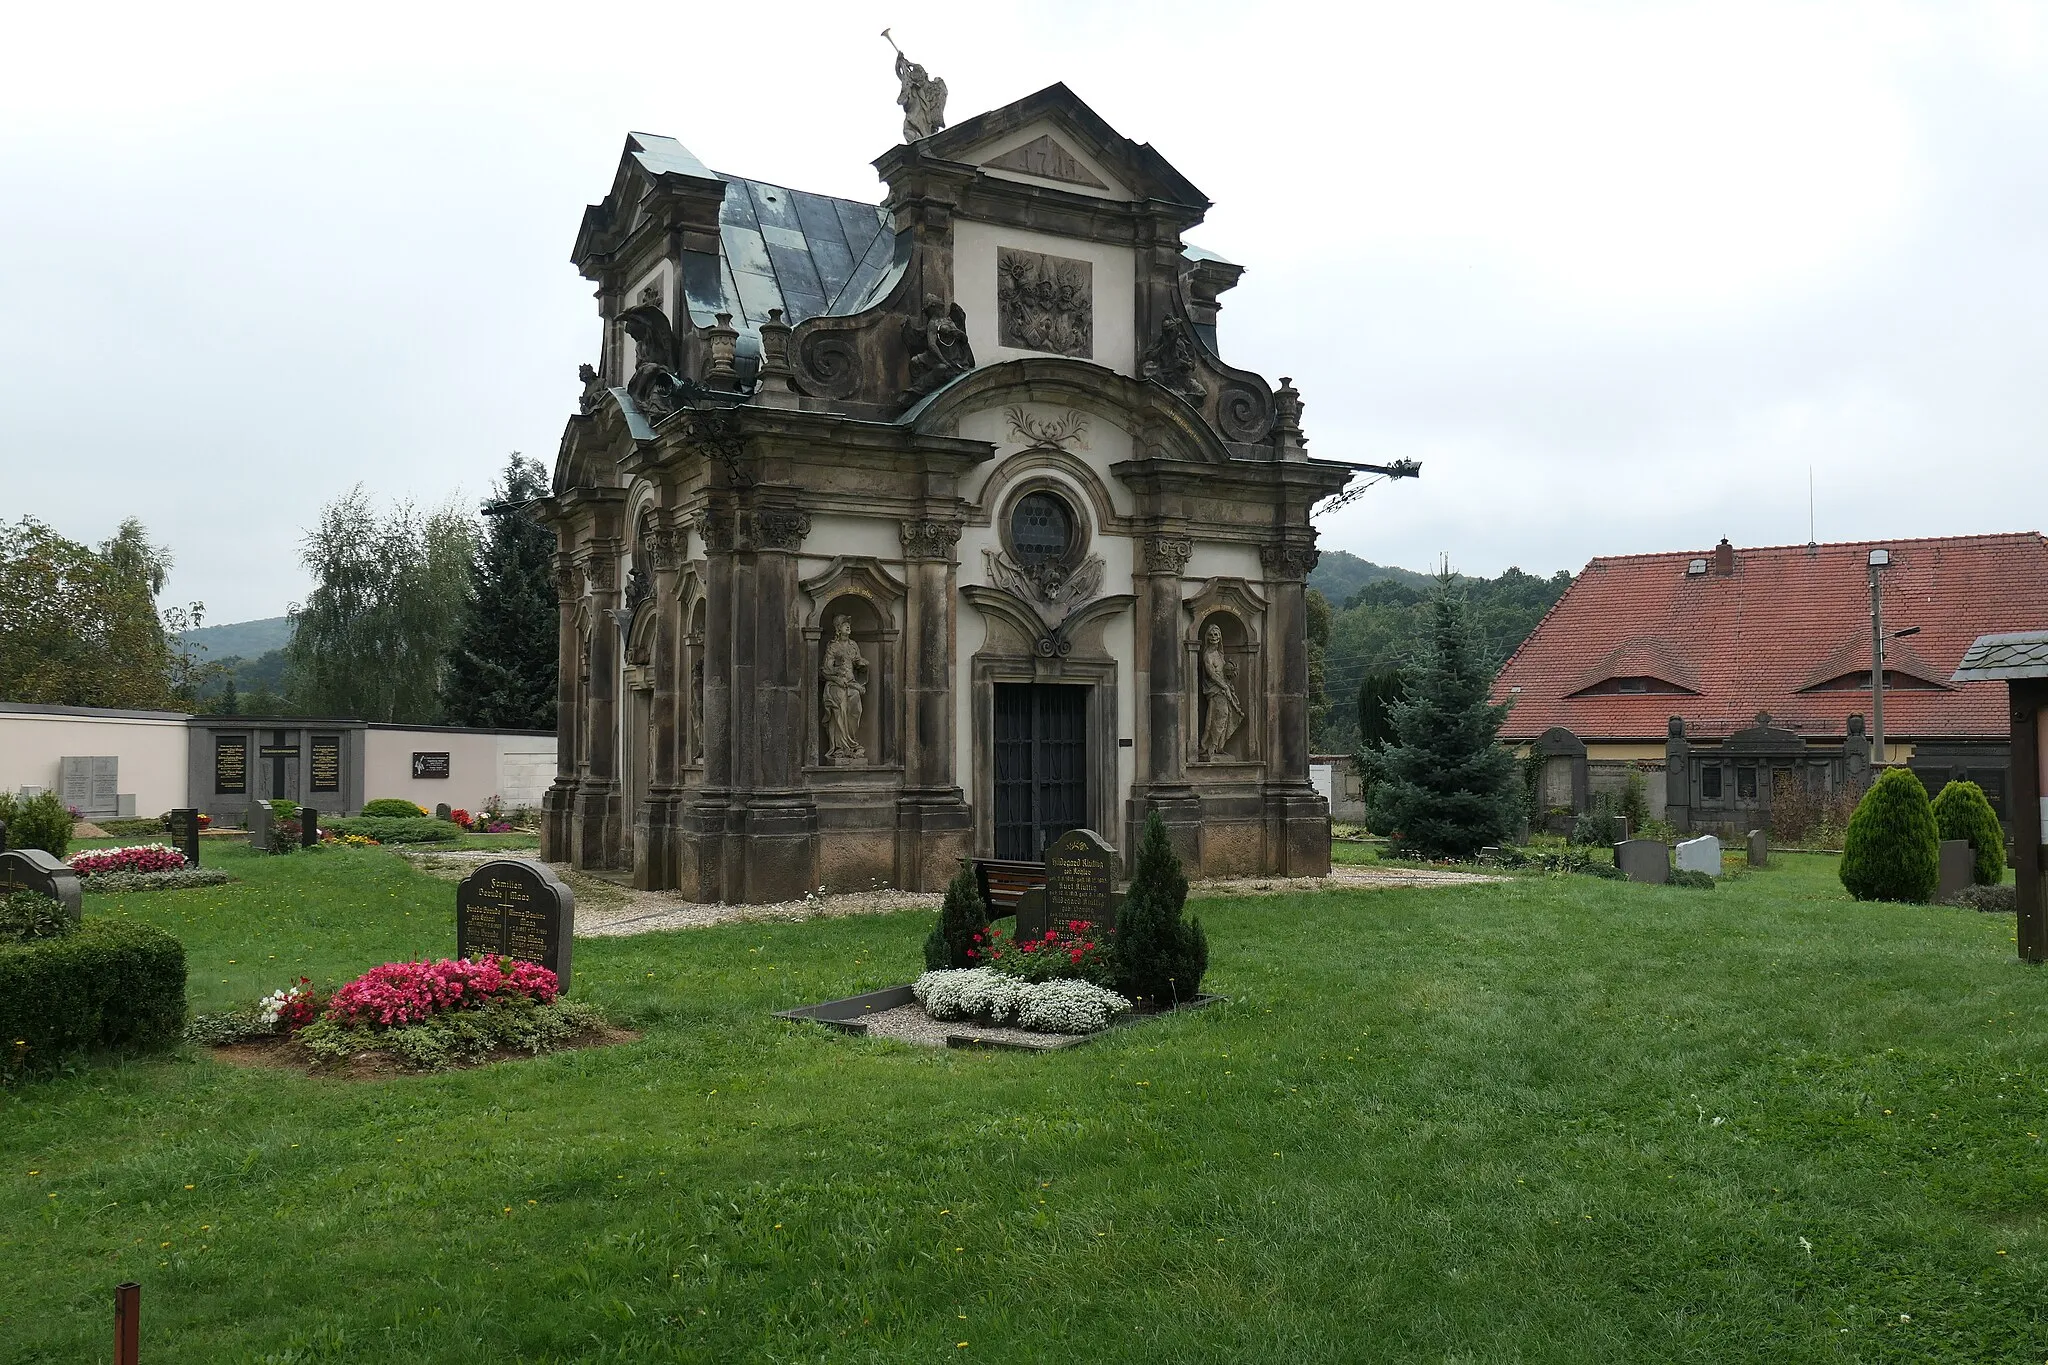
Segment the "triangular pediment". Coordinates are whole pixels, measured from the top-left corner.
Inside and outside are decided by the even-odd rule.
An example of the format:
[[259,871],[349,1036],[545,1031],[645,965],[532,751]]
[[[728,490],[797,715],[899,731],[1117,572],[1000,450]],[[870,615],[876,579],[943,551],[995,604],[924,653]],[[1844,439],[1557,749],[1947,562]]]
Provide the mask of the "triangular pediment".
[[980,163],[986,168],[1012,171],[1037,179],[1068,183],[1098,190],[1107,190],[1111,187],[1070,150],[1047,132]]

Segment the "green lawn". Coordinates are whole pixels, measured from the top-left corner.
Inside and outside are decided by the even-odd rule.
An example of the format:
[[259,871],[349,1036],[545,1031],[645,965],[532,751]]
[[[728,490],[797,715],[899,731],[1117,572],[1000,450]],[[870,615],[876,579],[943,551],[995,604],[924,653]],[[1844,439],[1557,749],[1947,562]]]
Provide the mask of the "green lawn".
[[[577,992],[646,1034],[639,1043],[433,1078],[350,1084],[226,1066],[197,1055],[92,1069],[0,1097],[0,1361],[105,1359],[114,1283],[143,1283],[145,1362],[456,1361],[2019,1361],[2048,1359],[2048,975],[2015,962],[2012,917],[1848,902],[1827,859],[1790,856],[1708,893],[1539,875],[1499,885],[1204,902],[1220,1006],[1053,1055],[927,1051],[784,1024],[768,1011],[909,979],[927,915],[748,925],[576,945]],[[246,877],[238,886],[87,900],[89,912],[147,918],[185,939],[195,1009],[218,1009],[299,975],[333,980],[387,958],[452,950],[452,890],[377,849],[271,859],[209,844],[207,858]]]

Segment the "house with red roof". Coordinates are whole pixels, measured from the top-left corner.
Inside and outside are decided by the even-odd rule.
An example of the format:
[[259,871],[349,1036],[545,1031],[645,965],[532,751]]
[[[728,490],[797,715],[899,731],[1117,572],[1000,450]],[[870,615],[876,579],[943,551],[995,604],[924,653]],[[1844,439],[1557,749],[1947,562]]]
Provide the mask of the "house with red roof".
[[[2048,626],[2048,538],[2031,533],[1737,549],[1724,539],[1714,550],[1595,558],[1502,669],[1493,700],[1512,704],[1502,737],[1542,757],[1541,804],[1582,812],[1601,791],[1619,791],[1631,770],[1662,774],[1649,784],[1653,814],[1685,829],[1741,830],[1768,825],[1772,789],[1790,773],[1813,790],[1863,785],[1871,761],[1909,765],[1934,791],[1955,776],[1979,782],[2003,817],[2010,746],[2003,685],[1951,679],[1976,637]],[[1872,574],[1884,633],[1883,753],[1872,755]]]

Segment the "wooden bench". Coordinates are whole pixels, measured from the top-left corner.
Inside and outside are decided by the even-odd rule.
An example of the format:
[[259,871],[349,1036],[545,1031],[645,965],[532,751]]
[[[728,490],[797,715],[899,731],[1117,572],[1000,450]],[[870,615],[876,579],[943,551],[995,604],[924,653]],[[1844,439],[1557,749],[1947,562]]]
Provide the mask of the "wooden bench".
[[1016,914],[1017,903],[1029,892],[1043,889],[1047,883],[1046,867],[1041,862],[977,858],[971,860],[988,917],[991,921]]

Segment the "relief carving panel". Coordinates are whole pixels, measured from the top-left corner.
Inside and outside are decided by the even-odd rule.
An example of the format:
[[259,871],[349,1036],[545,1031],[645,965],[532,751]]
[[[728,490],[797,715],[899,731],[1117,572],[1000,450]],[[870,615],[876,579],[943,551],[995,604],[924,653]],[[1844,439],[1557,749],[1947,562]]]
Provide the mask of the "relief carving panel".
[[1093,358],[1092,262],[1003,247],[998,249],[998,341],[1003,346],[1081,358]]

